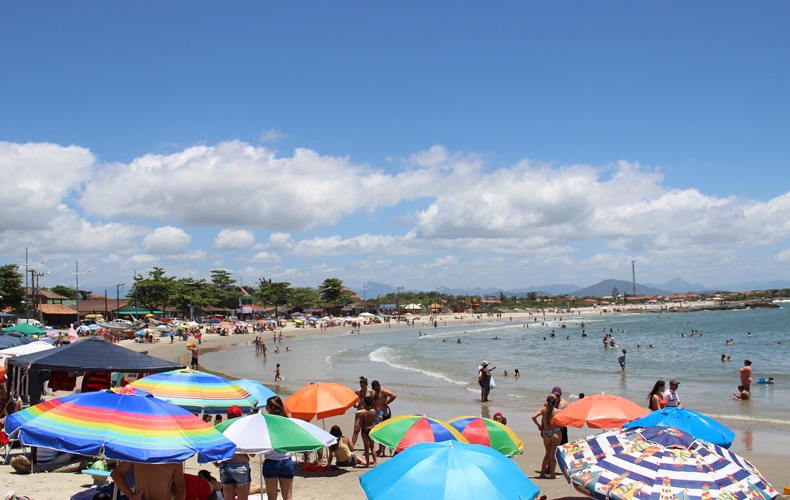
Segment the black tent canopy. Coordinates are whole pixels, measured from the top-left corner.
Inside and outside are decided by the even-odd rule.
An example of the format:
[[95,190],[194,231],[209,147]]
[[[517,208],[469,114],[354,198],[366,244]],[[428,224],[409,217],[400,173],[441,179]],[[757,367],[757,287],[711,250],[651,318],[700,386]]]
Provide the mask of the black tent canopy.
[[[88,371],[142,373],[152,373],[168,371],[184,368],[184,365],[179,364],[137,352],[109,342],[101,338],[96,337],[86,339],[58,348],[11,358],[7,360],[9,371],[16,369],[29,374],[30,404],[36,404],[40,399],[41,391],[33,388],[42,388],[45,377],[42,372],[57,371],[83,372]],[[8,375],[9,384],[13,377]]]

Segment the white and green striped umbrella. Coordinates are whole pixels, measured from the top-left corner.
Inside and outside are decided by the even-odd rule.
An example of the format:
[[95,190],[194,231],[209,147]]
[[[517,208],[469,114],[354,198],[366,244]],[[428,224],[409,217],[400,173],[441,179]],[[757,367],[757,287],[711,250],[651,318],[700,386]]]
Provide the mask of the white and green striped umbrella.
[[317,450],[336,443],[338,439],[319,427],[305,421],[275,415],[256,413],[244,417],[234,418],[218,424],[215,428],[224,434],[226,438],[236,444],[238,453],[258,454],[273,450],[281,452],[297,452]]

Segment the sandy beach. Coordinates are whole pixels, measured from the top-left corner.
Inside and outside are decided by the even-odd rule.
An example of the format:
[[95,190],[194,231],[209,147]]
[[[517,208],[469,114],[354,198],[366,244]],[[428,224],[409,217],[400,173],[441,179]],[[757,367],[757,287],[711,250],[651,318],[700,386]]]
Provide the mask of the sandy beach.
[[[18,495],[25,495],[38,500],[67,498],[92,484],[91,478],[85,474],[41,473],[30,475],[17,475],[9,465],[0,466],[0,495],[12,490]],[[519,466],[550,499],[564,499],[587,498],[574,490],[560,474],[555,480],[538,479],[536,471],[543,457],[543,443],[537,430],[529,419],[535,408],[525,408],[521,415],[508,415],[509,424],[524,441],[524,454],[513,458]],[[304,471],[297,466],[297,476],[294,481],[294,498],[301,499],[333,498],[337,500],[365,498],[359,484],[359,478],[367,469],[361,468],[334,470],[320,473]],[[790,450],[778,450],[771,448],[768,453],[757,451],[742,454],[756,466],[773,486],[781,493],[785,484],[790,486]],[[185,342],[177,341],[172,344],[165,338],[152,344],[142,344],[127,340],[120,343],[126,347],[138,351],[147,351],[150,355],[169,360],[187,362]],[[228,336],[204,335],[200,347],[204,353],[210,350],[252,342],[256,335],[250,334]],[[353,427],[353,411],[342,416],[326,420],[327,428],[336,423],[349,435]],[[290,324],[282,331],[286,338],[319,334],[318,330],[297,328]],[[216,468],[211,464],[200,465],[193,459],[186,463],[187,472],[195,473],[203,467],[216,474]],[[444,314],[443,321],[470,322],[475,319],[469,315],[462,317]],[[362,326],[362,336],[366,330],[381,329],[382,325],[375,324]],[[299,352],[291,354],[290,365],[299,365]],[[593,434],[587,429],[577,429],[571,436]],[[342,383],[354,388],[350,380],[336,380]],[[256,476],[258,466],[253,468],[253,482],[257,482]],[[208,371],[212,371],[212,366],[201,366]],[[414,406],[405,402],[401,408]]]

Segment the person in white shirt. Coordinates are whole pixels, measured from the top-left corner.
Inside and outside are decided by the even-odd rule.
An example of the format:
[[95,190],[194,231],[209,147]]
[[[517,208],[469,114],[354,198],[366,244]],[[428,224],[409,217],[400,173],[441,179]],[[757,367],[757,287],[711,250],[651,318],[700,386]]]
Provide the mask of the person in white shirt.
[[678,380],[674,379],[670,379],[669,384],[669,388],[663,394],[664,399],[666,403],[666,407],[683,407],[676,392],[680,384]]

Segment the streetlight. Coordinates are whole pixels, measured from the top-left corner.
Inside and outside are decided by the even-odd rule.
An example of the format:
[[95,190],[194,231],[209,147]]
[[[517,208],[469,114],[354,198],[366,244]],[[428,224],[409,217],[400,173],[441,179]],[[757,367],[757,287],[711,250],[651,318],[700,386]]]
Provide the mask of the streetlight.
[[40,278],[50,273],[48,272],[36,273],[35,270],[31,270],[33,279],[33,283],[34,315],[37,311],[36,315],[39,321],[43,320],[42,316],[42,312],[39,306],[41,301],[38,298],[38,291],[41,287],[40,286]]
[[78,260],[75,260],[75,268],[76,290],[76,301],[75,303],[77,319],[75,325],[79,326],[80,322],[79,303],[80,290],[79,287],[79,276],[82,274],[87,274],[93,271],[93,267],[85,271],[81,272],[79,270]]
[[120,284],[116,284],[116,317],[118,314],[118,310],[120,310],[120,288],[124,286],[125,286],[125,282]]
[[398,287],[397,288],[397,300],[396,311],[399,316],[400,314],[400,292],[406,288],[404,286],[400,286]]
[[25,302],[24,300],[26,311],[26,320],[29,320],[29,303],[30,301],[28,297],[29,290],[28,285],[28,280],[29,266],[33,266],[42,264],[46,262],[46,258],[41,254],[39,253],[40,256],[45,258],[37,262],[33,263],[29,263],[28,252],[28,248],[26,245],[25,250]]

